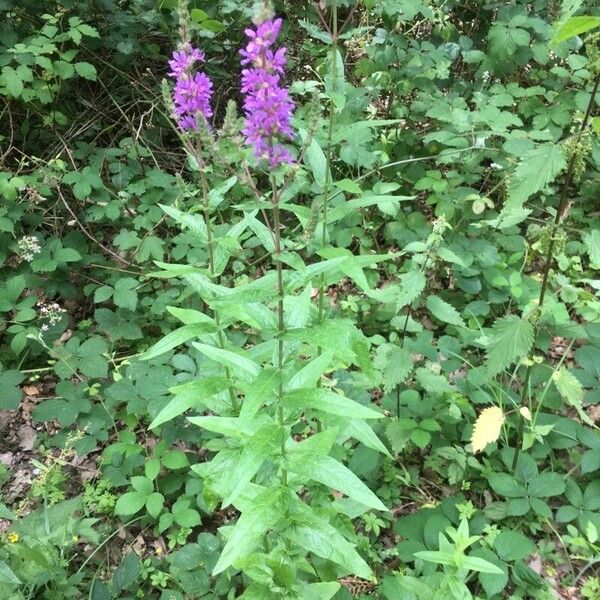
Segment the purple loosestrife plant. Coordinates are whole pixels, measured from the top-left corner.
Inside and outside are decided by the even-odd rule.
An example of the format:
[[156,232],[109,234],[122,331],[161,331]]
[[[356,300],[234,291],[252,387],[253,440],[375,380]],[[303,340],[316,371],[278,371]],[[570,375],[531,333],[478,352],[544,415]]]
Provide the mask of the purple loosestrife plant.
[[294,106],[287,89],[280,85],[286,60],[285,56],[286,48],[282,47],[276,51],[272,49],[282,25],[282,19],[269,19],[261,23],[254,28],[244,30],[249,39],[246,48],[240,51],[244,68],[242,72],[242,91],[245,95],[244,106],[246,120],[243,132],[247,143],[252,146],[257,159],[267,159],[270,167],[274,168],[280,164],[293,162],[292,156],[279,141],[283,139],[291,140],[294,136],[290,123]]
[[171,70],[168,75],[176,80],[173,94],[174,116],[181,131],[196,130],[198,126],[198,117],[202,116],[207,121],[212,115],[212,110],[210,105],[213,84],[209,77],[203,72],[192,72],[196,62],[204,62],[205,57],[203,52],[186,43],[179,51],[174,51],[173,56],[169,63]]

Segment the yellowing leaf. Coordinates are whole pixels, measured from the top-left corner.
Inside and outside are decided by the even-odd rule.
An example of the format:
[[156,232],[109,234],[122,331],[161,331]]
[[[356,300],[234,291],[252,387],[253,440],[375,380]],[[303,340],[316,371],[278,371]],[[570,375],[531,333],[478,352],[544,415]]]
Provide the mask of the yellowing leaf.
[[526,420],[530,421],[532,420],[532,416],[530,411],[528,407],[520,407],[519,412]]
[[495,406],[484,409],[480,414],[475,423],[471,439],[472,449],[474,453],[484,450],[487,444],[495,442],[500,436],[502,426],[505,420],[505,416],[501,408]]

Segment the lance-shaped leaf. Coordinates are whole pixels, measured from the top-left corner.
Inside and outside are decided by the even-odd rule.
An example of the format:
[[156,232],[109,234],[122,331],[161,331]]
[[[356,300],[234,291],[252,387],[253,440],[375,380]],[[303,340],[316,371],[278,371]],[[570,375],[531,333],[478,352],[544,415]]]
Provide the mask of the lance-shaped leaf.
[[242,514],[230,533],[226,544],[213,571],[213,575],[217,575],[232,565],[239,559],[249,555],[256,547],[260,539],[270,527],[275,527],[277,522],[283,515],[284,504],[281,491],[267,488],[255,497],[252,503]]
[[175,387],[170,390],[175,395],[154,419],[150,425],[151,429],[156,427],[182,414],[190,408],[203,405],[203,401],[208,398],[222,392],[227,389],[228,385],[226,379],[221,375],[207,377]]
[[202,416],[196,417],[188,417],[189,421],[209,431],[240,439],[251,437],[271,418],[265,416],[264,418],[249,419],[234,417]]
[[217,328],[215,324],[209,323],[193,323],[176,329],[165,336],[155,344],[141,356],[141,360],[150,360],[167,352],[182,344],[200,336],[216,332]]
[[247,485],[252,479],[266,459],[271,457],[280,448],[282,436],[286,433],[281,428],[272,423],[268,423],[246,442],[243,448],[238,462],[229,476],[230,480],[234,482],[233,488],[230,493],[224,500],[222,504],[223,508],[233,504],[243,492]]
[[209,358],[229,368],[234,369],[236,374],[248,378],[253,378],[257,376],[260,371],[260,366],[245,356],[232,351],[200,343],[193,343],[193,346]]
[[339,491],[368,507],[384,511],[388,510],[375,494],[351,471],[340,462],[330,456],[315,456],[307,461],[303,453],[298,456],[289,456],[289,462],[290,470],[302,477],[316,481],[328,487]]
[[307,388],[295,390],[285,393],[283,400],[283,405],[288,408],[298,410],[311,409],[327,413],[346,417],[351,416],[358,419],[377,419],[385,417],[382,413],[358,403],[346,397],[323,388]]

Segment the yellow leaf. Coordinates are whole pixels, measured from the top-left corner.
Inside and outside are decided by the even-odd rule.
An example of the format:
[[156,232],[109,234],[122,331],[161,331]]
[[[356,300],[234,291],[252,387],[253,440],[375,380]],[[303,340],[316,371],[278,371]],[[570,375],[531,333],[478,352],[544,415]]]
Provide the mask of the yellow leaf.
[[500,436],[502,426],[505,420],[505,416],[502,410],[498,407],[490,407],[483,410],[480,414],[475,423],[471,439],[472,449],[474,453],[482,451],[487,444],[495,442]]
[[519,412],[526,420],[531,421],[532,421],[532,416],[530,411],[528,407],[520,407]]

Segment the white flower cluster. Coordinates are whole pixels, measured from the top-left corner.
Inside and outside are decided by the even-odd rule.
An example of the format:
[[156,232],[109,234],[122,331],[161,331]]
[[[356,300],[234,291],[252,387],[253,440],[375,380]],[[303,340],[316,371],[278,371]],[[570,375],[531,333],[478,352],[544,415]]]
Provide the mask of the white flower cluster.
[[66,312],[67,311],[58,304],[59,303],[54,302],[50,303],[38,303],[39,311],[39,318],[46,319],[49,321],[41,326],[41,331],[47,331],[51,325],[52,326],[58,323]]
[[35,255],[41,253],[41,247],[39,244],[39,239],[35,236],[23,236],[18,242],[19,252],[21,259],[31,263]]

